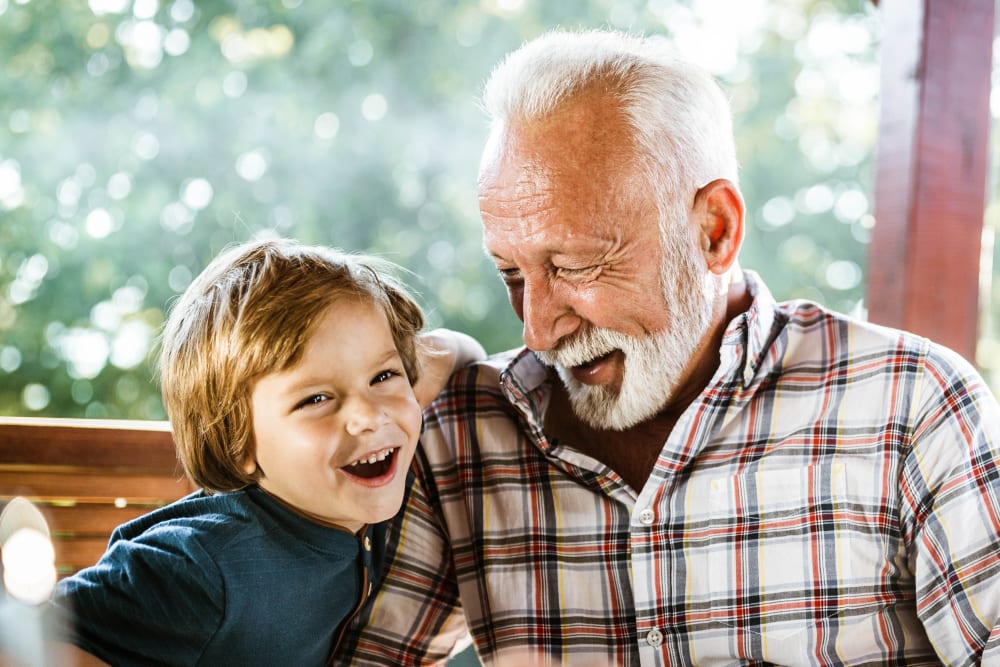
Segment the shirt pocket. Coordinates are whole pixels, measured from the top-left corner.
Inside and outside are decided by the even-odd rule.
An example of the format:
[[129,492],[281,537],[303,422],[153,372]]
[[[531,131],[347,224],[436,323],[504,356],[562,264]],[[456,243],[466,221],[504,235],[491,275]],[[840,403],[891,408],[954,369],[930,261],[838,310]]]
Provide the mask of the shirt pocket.
[[711,480],[709,487],[710,523],[712,527],[707,559],[710,611],[714,621],[748,632],[781,639],[815,627],[848,609],[855,620],[872,612],[873,594],[886,576],[888,564],[883,536],[887,521],[882,490],[875,468],[869,465],[834,462],[793,469],[775,469]]

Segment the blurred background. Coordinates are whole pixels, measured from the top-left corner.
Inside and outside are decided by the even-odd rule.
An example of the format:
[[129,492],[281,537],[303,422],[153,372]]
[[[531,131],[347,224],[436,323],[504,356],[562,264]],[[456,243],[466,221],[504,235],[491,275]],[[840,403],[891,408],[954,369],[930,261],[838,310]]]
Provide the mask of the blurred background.
[[[537,0],[344,0],[335,3],[294,0],[98,0],[66,2],[0,0],[0,415],[156,419],[165,417],[152,371],[156,340],[169,305],[214,255],[231,243],[276,235],[379,254],[413,271],[405,277],[427,310],[431,326],[447,326],[475,335],[491,353],[520,344],[520,327],[481,245],[475,190],[476,164],[487,129],[476,100],[491,68],[505,53],[550,28],[610,27],[658,35],[716,75],[731,98],[749,220],[742,264],[761,273],[778,299],[809,298],[845,312],[863,313],[867,252],[872,225],[872,160],[878,121],[880,20],[872,0],[584,0],[560,3]],[[976,361],[995,389],[1000,388],[1000,297],[991,286],[994,230],[1000,222],[995,157],[985,226],[982,336]],[[1000,68],[994,54],[993,119],[1000,117]],[[991,155],[1000,155],[996,131]]]
[[516,0],[217,1],[93,0],[87,2],[0,1],[0,415],[159,419],[165,416],[151,372],[156,339],[171,299],[226,245],[263,236],[280,236],[380,254],[404,266],[432,322],[475,334],[491,352],[520,344],[520,328],[481,246],[475,188],[477,161],[487,128],[476,101],[490,69],[506,52],[551,27],[612,27],[659,35],[716,75],[732,99],[749,223],[742,263],[761,272],[778,298],[806,297],[848,312],[862,307],[867,243],[871,228],[871,162],[877,127],[879,18],[872,0],[591,0],[569,3]]

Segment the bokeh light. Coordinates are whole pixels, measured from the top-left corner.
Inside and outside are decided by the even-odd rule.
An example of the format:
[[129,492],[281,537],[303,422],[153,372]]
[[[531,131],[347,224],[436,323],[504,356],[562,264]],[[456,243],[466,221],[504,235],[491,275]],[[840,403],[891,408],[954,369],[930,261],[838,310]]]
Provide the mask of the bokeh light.
[[53,544],[47,535],[33,528],[20,528],[8,537],[0,547],[2,555],[4,588],[11,597],[28,605],[37,605],[47,600],[54,589],[57,577]]

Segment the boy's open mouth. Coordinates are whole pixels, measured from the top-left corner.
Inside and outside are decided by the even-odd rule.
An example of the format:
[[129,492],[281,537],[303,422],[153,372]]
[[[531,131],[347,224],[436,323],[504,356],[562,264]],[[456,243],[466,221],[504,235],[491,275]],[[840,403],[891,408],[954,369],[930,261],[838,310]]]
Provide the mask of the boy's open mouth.
[[360,459],[342,468],[343,471],[354,476],[366,479],[371,479],[380,477],[388,473],[392,467],[395,453],[397,448],[391,447],[372,454],[364,459]]

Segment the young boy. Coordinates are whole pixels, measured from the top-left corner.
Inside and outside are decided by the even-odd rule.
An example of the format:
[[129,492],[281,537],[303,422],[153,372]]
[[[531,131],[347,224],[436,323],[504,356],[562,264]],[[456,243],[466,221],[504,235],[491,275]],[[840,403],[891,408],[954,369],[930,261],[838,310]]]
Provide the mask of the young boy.
[[163,336],[160,369],[163,397],[183,467],[203,490],[117,528],[100,562],[60,582],[52,603],[76,626],[65,649],[85,663],[95,657],[114,665],[323,665],[335,650],[341,629],[379,582],[382,526],[402,506],[407,472],[421,429],[420,404],[428,405],[456,365],[484,356],[480,346],[465,335],[437,331],[437,353],[417,339],[423,323],[422,312],[381,260],[285,241],[265,241],[241,245],[217,257],[183,294],[171,311]]

